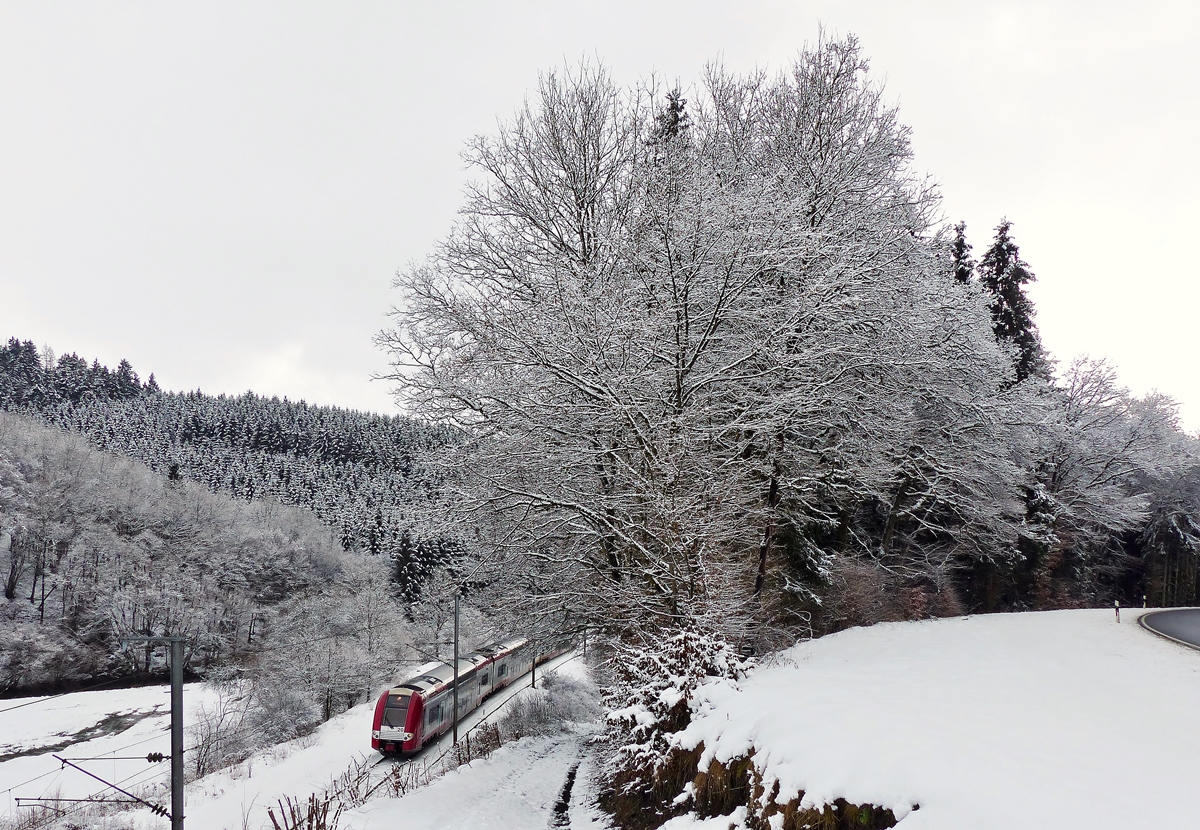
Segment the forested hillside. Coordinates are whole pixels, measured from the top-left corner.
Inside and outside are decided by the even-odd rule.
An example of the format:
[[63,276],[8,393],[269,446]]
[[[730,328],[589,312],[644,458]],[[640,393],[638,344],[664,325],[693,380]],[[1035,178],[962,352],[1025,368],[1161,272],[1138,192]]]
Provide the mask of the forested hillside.
[[52,352],[41,353],[32,342],[12,339],[0,352],[0,408],[21,412],[84,436],[97,447],[141,462],[171,479],[189,481],[248,500],[264,496],[308,508],[333,530],[344,548],[385,555],[395,564],[395,578],[410,595],[442,552],[438,541],[420,538],[413,530],[413,507],[431,496],[435,476],[420,464],[429,451],[450,439],[450,432],[400,417],[381,416],[247,394],[236,397],[161,392],[152,374],[145,384],[126,360],[114,370],[67,353],[56,360]]
[[299,722],[330,714],[368,694],[371,685],[403,659],[403,626],[385,559],[344,551],[330,530],[306,510],[265,499],[249,502],[210,492],[196,483],[170,480],[138,463],[95,450],[83,438],[11,413],[0,413],[0,573],[4,595],[0,602],[0,693],[139,676],[163,669],[146,646],[121,649],[121,638],[130,635],[186,635],[186,658],[189,671],[269,671],[288,691]]

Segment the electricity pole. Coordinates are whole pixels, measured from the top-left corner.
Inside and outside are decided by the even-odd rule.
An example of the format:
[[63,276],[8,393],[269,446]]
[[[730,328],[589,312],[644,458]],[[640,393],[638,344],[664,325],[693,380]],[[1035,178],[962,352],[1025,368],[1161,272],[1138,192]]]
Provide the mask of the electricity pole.
[[453,745],[458,745],[458,727],[459,693],[458,683],[459,673],[459,624],[460,592],[456,589],[454,596],[454,634],[453,657],[453,711],[452,715],[453,727]]
[[181,636],[131,636],[122,638],[122,644],[139,642],[153,645],[170,644],[171,702],[171,830],[184,830],[183,707],[183,646],[188,638]]

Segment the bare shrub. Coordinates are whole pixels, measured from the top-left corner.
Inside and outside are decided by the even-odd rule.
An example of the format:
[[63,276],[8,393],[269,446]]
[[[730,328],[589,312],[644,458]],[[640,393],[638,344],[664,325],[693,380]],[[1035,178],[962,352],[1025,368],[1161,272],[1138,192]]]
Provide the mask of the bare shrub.
[[237,680],[224,680],[215,683],[217,699],[210,704],[202,702],[195,710],[189,729],[194,748],[187,756],[194,775],[201,777],[221,768],[244,759],[254,750],[254,736],[248,733],[249,693],[245,683]]
[[855,626],[862,626],[887,621],[897,621],[905,618],[905,609],[896,578],[875,563],[851,557],[836,557],[830,563],[828,569],[828,588],[820,614],[820,627],[826,631],[834,631]]
[[371,769],[377,765],[377,759],[360,756],[336,777],[325,791],[325,795],[352,809],[360,806],[366,802],[376,790],[376,786],[371,784]]
[[257,680],[253,686],[252,699],[253,705],[249,716],[265,745],[277,744],[304,735],[320,723],[320,711],[310,696],[278,679],[267,676]]
[[528,690],[507,704],[504,715],[500,722],[500,729],[506,741],[533,735],[549,735],[561,733],[571,724],[593,721],[600,716],[599,694],[594,684],[576,679],[557,675],[547,675],[540,688]]
[[467,732],[462,741],[453,747],[451,754],[451,759],[454,766],[466,764],[476,760],[488,757],[503,744],[499,724],[483,723],[473,730]]
[[343,808],[333,796],[318,796],[314,793],[309,796],[307,802],[286,797],[278,802],[279,812],[278,817],[273,807],[268,809],[268,815],[275,830],[336,830]]
[[415,760],[405,763],[394,764],[385,775],[382,781],[368,792],[368,797],[378,792],[393,798],[398,798],[432,781],[444,768],[433,759],[421,761]]

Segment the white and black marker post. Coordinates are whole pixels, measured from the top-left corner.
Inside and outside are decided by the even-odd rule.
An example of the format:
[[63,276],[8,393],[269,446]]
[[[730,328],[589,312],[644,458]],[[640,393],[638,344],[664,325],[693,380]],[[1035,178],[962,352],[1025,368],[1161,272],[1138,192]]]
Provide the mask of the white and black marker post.
[[1120,607],[1119,600],[1114,600],[1114,605],[1116,622],[1120,624]]

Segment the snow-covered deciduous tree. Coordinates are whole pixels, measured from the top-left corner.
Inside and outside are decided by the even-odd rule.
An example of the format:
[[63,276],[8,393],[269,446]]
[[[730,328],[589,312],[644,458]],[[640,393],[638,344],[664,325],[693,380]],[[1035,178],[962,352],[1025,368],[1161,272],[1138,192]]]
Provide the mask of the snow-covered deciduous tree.
[[780,596],[811,597],[831,556],[865,557],[908,576],[943,567],[953,559],[1015,549],[1020,475],[1010,448],[1007,357],[996,347],[981,292],[955,282],[945,266],[947,244],[932,227],[936,193],[911,170],[908,136],[851,39],[819,42],[778,78],[710,71],[684,124],[678,93],[657,111],[655,89],[624,94],[595,66],[543,76],[536,98],[494,137],[474,140],[466,157],[479,176],[455,230],[427,262],[397,275],[401,299],[380,342],[392,354],[398,397],[407,410],[460,429],[464,441],[449,448],[456,492],[449,518],[457,536],[489,562],[488,579],[506,584],[536,612],[614,630],[689,617],[736,636],[761,623]]
[[[1105,361],[1080,358],[1072,362],[1056,387],[1049,391],[1054,403],[1054,420],[1043,429],[1036,484],[1029,523],[1041,545],[1030,550],[1031,566],[1040,567],[1042,583],[1065,564],[1072,571],[1067,581],[1083,600],[1091,598],[1098,587],[1097,578],[1111,580],[1128,566],[1127,536],[1147,525],[1156,481],[1175,480],[1189,454],[1184,449],[1175,403],[1159,394],[1138,398],[1119,385],[1115,370]],[[1046,592],[1044,584],[1036,590]]]

